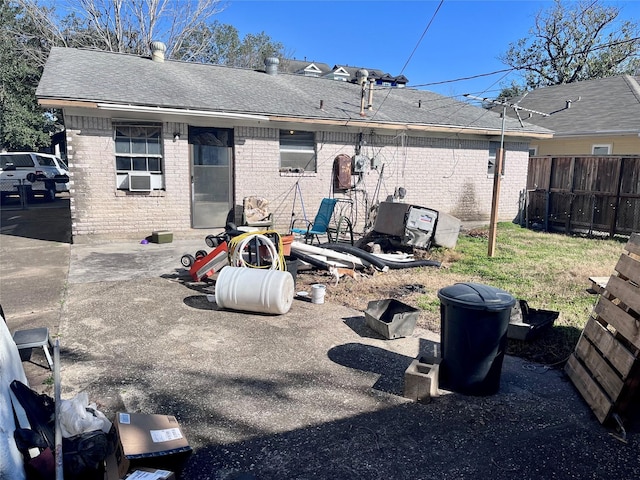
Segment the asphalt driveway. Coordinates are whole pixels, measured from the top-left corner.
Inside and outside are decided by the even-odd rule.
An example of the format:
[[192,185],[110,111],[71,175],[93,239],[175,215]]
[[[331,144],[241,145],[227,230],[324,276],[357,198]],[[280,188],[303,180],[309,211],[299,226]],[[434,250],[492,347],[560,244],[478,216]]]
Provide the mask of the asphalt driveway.
[[[211,285],[189,283],[179,262],[180,255],[205,247],[203,240],[176,240],[172,243],[142,245],[136,242],[117,242],[106,245],[69,245],[69,214],[62,204],[44,211],[2,211],[0,246],[0,298],[11,329],[47,324],[60,337],[63,399],[84,390],[111,419],[116,411],[175,414],[194,450],[180,477],[186,479],[481,479],[640,479],[639,422],[630,421],[625,444],[598,422],[562,371],[506,356],[498,394],[478,398],[445,391],[429,404],[416,404],[402,397],[404,372],[412,359],[438,351],[439,335],[417,328],[411,337],[387,341],[366,326],[363,312],[327,303],[318,305],[296,299],[286,315],[261,315],[221,309],[206,299]],[[45,388],[48,371],[36,364],[24,363],[32,386]],[[297,279],[304,288],[304,274]]]

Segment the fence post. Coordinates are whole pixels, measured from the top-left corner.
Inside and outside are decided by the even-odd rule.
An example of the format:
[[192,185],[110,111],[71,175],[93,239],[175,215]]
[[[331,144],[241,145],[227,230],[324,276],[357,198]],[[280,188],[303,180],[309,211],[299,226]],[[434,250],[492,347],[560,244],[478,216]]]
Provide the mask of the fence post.
[[23,209],[23,210],[28,208],[27,195],[28,186],[24,183],[25,181],[24,179],[20,179],[18,184],[17,187],[20,200],[21,209]]

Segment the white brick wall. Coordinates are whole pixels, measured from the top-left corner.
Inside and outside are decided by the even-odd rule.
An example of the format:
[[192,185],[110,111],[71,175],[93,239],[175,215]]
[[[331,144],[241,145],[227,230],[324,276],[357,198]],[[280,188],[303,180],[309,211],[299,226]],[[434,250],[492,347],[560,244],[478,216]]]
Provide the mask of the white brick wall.
[[[489,220],[494,179],[487,175],[489,140],[408,137],[401,132],[396,135],[363,134],[361,153],[384,164],[384,170],[370,170],[353,180],[358,182],[354,190],[332,194],[333,160],[341,153],[352,156],[359,137],[356,132],[319,132],[316,136],[318,159],[317,173],[296,174],[279,172],[279,145],[277,128],[235,127],[234,183],[237,224],[241,222],[243,197],[259,194],[267,199],[275,216],[277,229],[283,232],[288,230],[292,217],[303,218],[303,204],[308,219],[312,220],[323,197],[333,196],[352,199],[350,214],[359,230],[363,228],[369,208],[376,200],[383,201],[399,187],[406,188],[404,202],[419,205],[449,213],[463,220]],[[102,236],[141,239],[157,230],[170,230],[179,236],[204,236],[207,232],[191,229],[190,163],[186,124],[163,123],[165,190],[148,193],[123,192],[116,189],[115,159],[111,119],[65,116],[71,178],[71,202],[74,240],[78,241],[87,236]],[[519,194],[525,187],[528,161],[528,143],[506,143],[506,170],[501,185],[499,219],[511,220],[517,215]],[[181,132],[180,140],[174,141],[173,132]],[[379,182],[379,194],[374,197]]]
[[144,238],[157,230],[170,230],[180,232],[190,232],[190,173],[187,136],[183,134],[177,142],[173,142],[173,133],[179,130],[180,125],[163,123],[164,147],[165,191],[155,191],[150,194],[118,191],[116,185],[115,155],[111,120],[107,119],[75,116],[66,116],[65,120],[67,127],[68,156],[72,186],[71,190],[72,230],[74,241],[82,241],[87,235],[117,238]]

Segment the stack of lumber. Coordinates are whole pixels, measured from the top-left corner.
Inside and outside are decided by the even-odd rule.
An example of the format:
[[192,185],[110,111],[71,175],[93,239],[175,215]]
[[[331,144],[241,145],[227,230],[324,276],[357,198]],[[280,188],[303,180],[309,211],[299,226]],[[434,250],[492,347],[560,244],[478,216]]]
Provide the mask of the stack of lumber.
[[633,402],[640,392],[640,234],[634,233],[630,238],[615,268],[615,272],[608,280],[573,352],[566,364],[565,371],[577,389],[591,408],[602,425],[617,416],[619,418],[629,416],[631,408],[638,408],[638,402]]

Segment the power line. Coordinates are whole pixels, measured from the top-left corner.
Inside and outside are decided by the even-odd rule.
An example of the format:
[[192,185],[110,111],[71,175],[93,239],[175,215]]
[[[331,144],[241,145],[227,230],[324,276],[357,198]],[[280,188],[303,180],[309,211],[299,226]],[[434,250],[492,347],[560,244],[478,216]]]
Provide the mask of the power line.
[[[412,88],[425,87],[452,83],[490,76],[502,73],[505,73],[523,70],[530,68],[547,64],[550,60],[542,60],[542,61],[526,64],[520,67],[513,67],[480,74],[435,82],[413,85],[408,85]],[[632,38],[618,41],[596,46],[592,48],[571,53],[573,55],[578,55],[628,43],[632,43],[640,41],[640,37],[634,37]],[[638,56],[638,54],[634,54],[630,56]],[[567,59],[569,57],[564,57],[563,59]]]
[[[440,2],[437,7],[422,34],[416,45],[401,70],[400,75],[402,74],[408,65],[418,48],[436,17],[437,14],[444,2],[444,0],[440,0]],[[391,92],[391,88],[387,93],[387,94],[378,107],[374,113],[371,118],[375,118],[380,109],[387,99]]]
[[430,20],[417,43],[401,70],[399,74],[402,74],[414,55],[425,36],[430,27],[434,20],[437,14],[444,2],[444,0],[441,0],[438,6],[432,16]]
[[509,72],[516,70],[515,68],[505,69],[497,70],[492,72],[480,74],[448,80],[427,83],[423,84],[412,85],[409,87],[413,88],[430,86],[451,83],[468,80],[484,77],[490,76],[502,73]]

